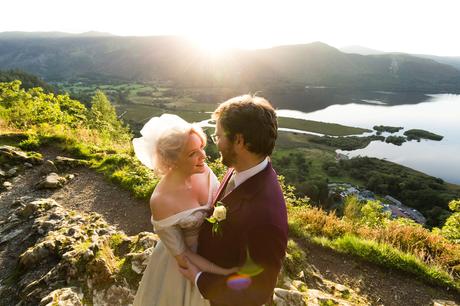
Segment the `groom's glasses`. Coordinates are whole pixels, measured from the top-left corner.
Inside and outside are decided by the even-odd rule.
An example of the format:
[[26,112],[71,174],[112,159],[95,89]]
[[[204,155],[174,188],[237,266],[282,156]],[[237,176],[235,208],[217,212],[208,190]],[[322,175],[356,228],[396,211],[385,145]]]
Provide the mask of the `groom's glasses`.
[[219,136],[216,134],[211,134],[210,136],[212,140],[216,145],[219,139]]

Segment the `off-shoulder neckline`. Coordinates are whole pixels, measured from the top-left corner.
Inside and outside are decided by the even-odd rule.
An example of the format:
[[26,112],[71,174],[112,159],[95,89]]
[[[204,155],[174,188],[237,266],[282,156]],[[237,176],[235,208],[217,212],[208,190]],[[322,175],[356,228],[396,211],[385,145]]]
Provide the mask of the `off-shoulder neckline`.
[[209,194],[207,203],[199,206],[184,210],[168,217],[158,220],[154,220],[152,215],[151,218],[151,222],[155,227],[155,225],[163,227],[170,225],[173,225],[175,222],[170,221],[180,216],[181,217],[184,215],[190,214],[196,210],[203,209],[209,209],[212,203],[212,197],[211,186],[212,182],[211,173],[211,169],[206,164],[206,166],[208,170],[208,192]]

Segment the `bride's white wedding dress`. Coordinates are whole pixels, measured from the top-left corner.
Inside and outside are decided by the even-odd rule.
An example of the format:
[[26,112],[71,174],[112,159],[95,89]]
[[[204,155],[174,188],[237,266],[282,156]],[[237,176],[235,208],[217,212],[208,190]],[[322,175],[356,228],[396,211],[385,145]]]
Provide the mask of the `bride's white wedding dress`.
[[207,203],[199,207],[186,210],[161,220],[157,221],[152,220],[154,230],[159,236],[161,240],[155,247],[145,270],[134,300],[134,306],[209,306],[209,302],[202,297],[197,288],[193,284],[180,274],[176,261],[173,256],[180,255],[187,247],[196,253],[199,230],[206,217],[211,205],[213,197],[217,191],[219,183],[213,172],[209,168],[209,182],[210,190]]

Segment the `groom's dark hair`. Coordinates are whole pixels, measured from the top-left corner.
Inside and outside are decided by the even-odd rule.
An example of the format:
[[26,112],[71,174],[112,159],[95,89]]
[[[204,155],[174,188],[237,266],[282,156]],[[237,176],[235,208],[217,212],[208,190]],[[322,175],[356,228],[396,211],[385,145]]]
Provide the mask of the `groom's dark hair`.
[[250,152],[267,156],[271,155],[274,148],[277,135],[277,122],[275,110],[271,104],[264,98],[252,95],[244,95],[232,98],[220,104],[213,114],[213,119],[218,120],[223,128],[226,137],[233,142],[237,133],[243,136],[246,147]]

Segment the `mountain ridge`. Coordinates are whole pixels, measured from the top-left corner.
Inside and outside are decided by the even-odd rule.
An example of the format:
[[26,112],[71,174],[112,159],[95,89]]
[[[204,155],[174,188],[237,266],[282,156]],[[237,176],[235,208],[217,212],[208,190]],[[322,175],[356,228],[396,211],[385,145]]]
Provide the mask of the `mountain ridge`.
[[66,81],[84,78],[95,79],[119,79],[131,81],[171,81],[180,86],[196,86],[241,87],[248,86],[253,88],[323,86],[378,90],[446,92],[460,92],[460,70],[448,65],[433,60],[400,53],[373,55],[348,54],[321,42],[307,44],[280,46],[266,49],[250,50],[232,50],[218,57],[209,55],[189,40],[176,36],[126,37],[114,36],[89,36],[83,37],[68,36],[49,38],[0,38],[0,69],[21,69],[38,75],[49,81]]

